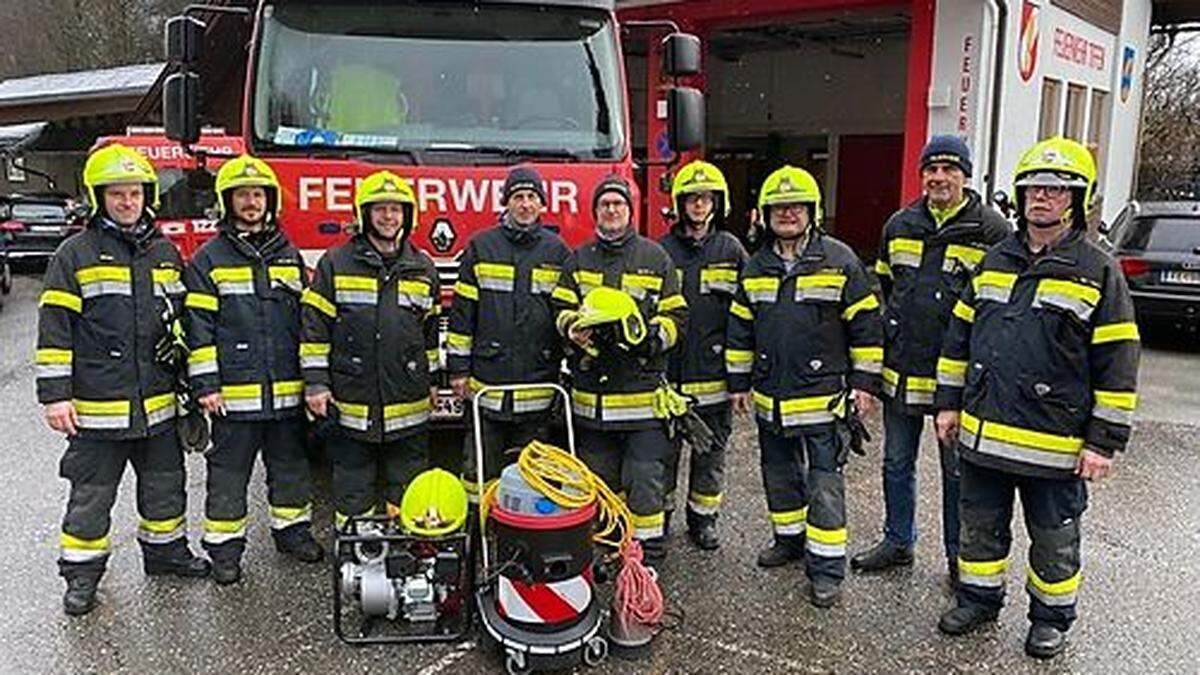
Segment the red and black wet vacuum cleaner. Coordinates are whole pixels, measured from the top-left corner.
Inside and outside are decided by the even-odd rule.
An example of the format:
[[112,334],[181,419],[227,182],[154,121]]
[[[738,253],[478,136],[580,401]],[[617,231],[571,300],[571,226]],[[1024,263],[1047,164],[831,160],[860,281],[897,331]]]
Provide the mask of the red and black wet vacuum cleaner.
[[[601,664],[609,655],[609,633],[603,630],[609,615],[596,594],[596,543],[605,544],[617,550],[622,567],[618,580],[613,626],[621,636],[643,633],[647,644],[657,630],[663,600],[652,573],[640,565],[640,547],[633,539],[629,512],[621,500],[575,456],[574,429],[569,411],[566,415],[567,452],[535,440],[522,450],[517,463],[505,469],[500,479],[485,489],[482,477],[478,477],[483,580],[476,592],[477,612],[488,639],[505,654],[505,667],[509,674]],[[567,402],[567,392],[556,384],[489,386],[476,392],[473,406],[476,466],[484,466],[479,400],[488,391],[553,390]],[[638,602],[628,602],[632,592],[640,597]]]

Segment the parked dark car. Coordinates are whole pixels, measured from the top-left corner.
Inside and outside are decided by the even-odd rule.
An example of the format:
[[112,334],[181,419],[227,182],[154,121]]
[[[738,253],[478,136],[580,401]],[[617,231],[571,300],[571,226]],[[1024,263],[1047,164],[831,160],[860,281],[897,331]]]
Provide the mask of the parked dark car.
[[82,228],[83,222],[79,210],[74,201],[65,195],[53,193],[40,194],[13,194],[0,197],[0,230],[8,256],[11,260],[24,259],[48,259],[64,239]]
[[1200,202],[1131,202],[1105,233],[1105,243],[1118,260],[1127,279],[1134,301],[1138,321],[1142,326],[1163,325],[1193,331],[1200,329]]

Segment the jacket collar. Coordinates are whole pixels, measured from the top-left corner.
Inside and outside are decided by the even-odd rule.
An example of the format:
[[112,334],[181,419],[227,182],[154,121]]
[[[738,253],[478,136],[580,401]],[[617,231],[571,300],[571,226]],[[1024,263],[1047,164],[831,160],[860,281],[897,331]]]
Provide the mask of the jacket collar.
[[1039,254],[1034,254],[1029,248],[1027,242],[1027,233],[1023,230],[1019,230],[1011,234],[999,244],[999,251],[1008,257],[1020,260],[1025,264],[1030,265],[1039,262],[1053,262],[1073,266],[1077,264],[1080,258],[1080,252],[1085,243],[1085,233],[1077,228],[1072,228],[1064,238],[1051,248]]

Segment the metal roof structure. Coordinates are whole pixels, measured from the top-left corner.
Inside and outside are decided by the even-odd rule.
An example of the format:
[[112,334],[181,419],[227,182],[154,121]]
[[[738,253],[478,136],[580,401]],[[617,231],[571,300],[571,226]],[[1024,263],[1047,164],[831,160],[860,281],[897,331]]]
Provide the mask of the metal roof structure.
[[166,64],[153,63],[85,71],[48,74],[8,79],[0,82],[0,123],[59,120],[87,116],[130,112],[153,85]]
[[41,134],[48,126],[47,122],[41,121],[14,125],[0,126],[0,154],[16,152],[36,141]]

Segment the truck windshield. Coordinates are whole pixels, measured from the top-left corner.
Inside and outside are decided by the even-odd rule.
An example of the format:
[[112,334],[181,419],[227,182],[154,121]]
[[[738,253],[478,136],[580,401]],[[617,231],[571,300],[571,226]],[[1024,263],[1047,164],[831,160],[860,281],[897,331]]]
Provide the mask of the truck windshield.
[[470,2],[402,2],[362,4],[293,2],[265,6],[253,101],[254,135],[258,146],[312,150],[318,148],[401,154],[419,163],[467,153],[483,161],[517,161],[523,158],[620,158],[626,145],[621,69],[611,16],[603,11],[529,4],[486,4]]

